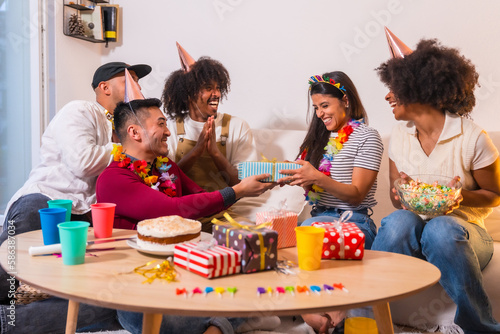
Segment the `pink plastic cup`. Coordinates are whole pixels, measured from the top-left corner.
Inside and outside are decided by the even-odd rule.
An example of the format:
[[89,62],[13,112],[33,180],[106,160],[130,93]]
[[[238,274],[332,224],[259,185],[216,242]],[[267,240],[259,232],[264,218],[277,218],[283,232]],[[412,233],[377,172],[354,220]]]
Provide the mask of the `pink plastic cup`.
[[114,216],[116,204],[112,203],[97,203],[91,205],[92,220],[94,232],[94,236],[97,238],[108,238],[112,236],[113,224],[114,220]]

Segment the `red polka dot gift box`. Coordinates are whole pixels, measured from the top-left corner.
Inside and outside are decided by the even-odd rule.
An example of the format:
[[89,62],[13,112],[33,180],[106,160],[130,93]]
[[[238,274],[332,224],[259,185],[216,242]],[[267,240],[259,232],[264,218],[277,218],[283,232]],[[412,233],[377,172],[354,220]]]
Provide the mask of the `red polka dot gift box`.
[[365,234],[357,227],[355,223],[334,223],[314,222],[312,226],[324,228],[325,232],[323,243],[322,255],[322,259],[344,259],[361,260],[364,256]]

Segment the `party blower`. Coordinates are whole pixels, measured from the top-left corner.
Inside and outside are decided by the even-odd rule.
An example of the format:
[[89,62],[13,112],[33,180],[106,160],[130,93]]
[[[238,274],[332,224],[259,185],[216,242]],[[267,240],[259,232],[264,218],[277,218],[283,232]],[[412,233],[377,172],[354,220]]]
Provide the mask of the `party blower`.
[[[29,249],[29,253],[31,256],[44,255],[56,253],[61,253],[61,245],[59,242],[58,244],[54,244],[43,246],[30,246]],[[94,244],[98,244],[119,241],[126,240],[130,240],[136,237],[128,237],[126,238],[118,238],[103,240],[88,241],[87,243],[87,247]]]

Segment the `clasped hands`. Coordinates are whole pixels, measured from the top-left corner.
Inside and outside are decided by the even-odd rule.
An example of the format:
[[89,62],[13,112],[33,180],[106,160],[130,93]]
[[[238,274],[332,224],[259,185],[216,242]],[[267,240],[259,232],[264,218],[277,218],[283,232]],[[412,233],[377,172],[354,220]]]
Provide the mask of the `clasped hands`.
[[200,134],[197,142],[193,149],[196,153],[197,156],[201,156],[205,150],[207,151],[210,156],[214,156],[221,153],[218,148],[216,144],[216,128],[214,116],[210,116],[205,123],[202,130]]

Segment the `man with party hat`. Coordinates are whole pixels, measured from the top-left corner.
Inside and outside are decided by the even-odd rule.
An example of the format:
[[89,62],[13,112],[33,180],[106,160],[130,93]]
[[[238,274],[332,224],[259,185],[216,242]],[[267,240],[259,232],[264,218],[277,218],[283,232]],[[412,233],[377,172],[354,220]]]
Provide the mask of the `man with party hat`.
[[[112,142],[117,140],[113,130],[113,112],[118,102],[123,101],[125,86],[125,71],[128,71],[132,79],[138,87],[137,81],[151,72],[151,66],[141,64],[131,66],[123,62],[111,62],[101,66],[95,71],[91,84],[96,96],[95,101],[76,100],[68,103],[54,117],[43,134],[40,152],[40,163],[32,170],[28,179],[20,190],[16,192],[7,206],[3,232],[0,238],[0,243],[12,235],[40,229],[41,225],[38,210],[48,206],[47,201],[54,199],[72,199],[71,220],[81,220],[90,221],[90,205],[96,202],[95,187],[97,177],[111,161]],[[19,333],[27,333],[44,332],[48,333],[63,332],[65,327],[65,319],[59,316],[66,313],[67,301],[51,298],[45,301],[16,306],[16,327],[9,326],[4,317],[0,316],[1,328]],[[116,317],[116,311],[85,305],[85,310],[82,314],[93,315],[79,318],[78,328],[102,322],[113,322]],[[1,268],[0,271],[0,303],[7,303],[0,306],[0,314],[9,314],[4,308],[13,301],[7,300],[12,296],[10,283],[18,282]],[[106,323],[101,327],[106,330]]]
[[190,178],[208,191],[218,190],[228,186],[232,186],[239,183],[236,166],[239,162],[257,160],[253,136],[250,128],[244,120],[228,114],[218,112],[220,102],[227,94],[230,88],[230,78],[227,69],[219,62],[208,57],[202,57],[196,61],[177,42],[177,46],[182,68],[170,74],[166,81],[162,97],[164,109],[169,117],[168,126],[171,132],[168,142],[170,149],[169,155]]

